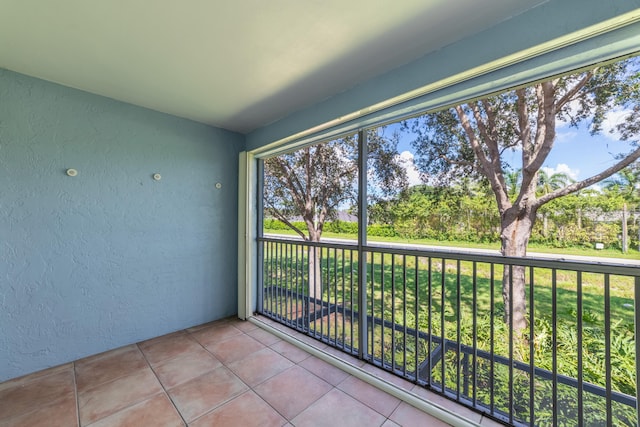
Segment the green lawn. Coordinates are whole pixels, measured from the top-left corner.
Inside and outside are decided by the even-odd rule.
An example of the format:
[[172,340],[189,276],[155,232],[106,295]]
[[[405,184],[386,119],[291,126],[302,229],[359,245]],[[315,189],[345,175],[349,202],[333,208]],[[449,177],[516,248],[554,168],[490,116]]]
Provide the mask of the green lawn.
[[[635,248],[630,248],[626,255],[619,250],[611,249],[598,250],[591,248],[574,247],[564,248],[555,248],[546,246],[536,243],[530,243],[528,247],[530,253],[531,252],[587,256],[607,258],[615,258],[640,260],[640,252]],[[373,236],[369,237],[369,242],[387,242],[396,243],[419,244],[434,246],[445,246],[465,248],[480,249],[499,250],[500,246],[499,242],[493,243],[483,243],[452,241],[444,241],[429,239],[406,239],[398,237],[388,237]],[[357,239],[357,235],[351,234],[324,232],[323,237],[328,238]],[[265,233],[279,234],[296,236],[299,235],[292,230],[274,230],[264,229]]]

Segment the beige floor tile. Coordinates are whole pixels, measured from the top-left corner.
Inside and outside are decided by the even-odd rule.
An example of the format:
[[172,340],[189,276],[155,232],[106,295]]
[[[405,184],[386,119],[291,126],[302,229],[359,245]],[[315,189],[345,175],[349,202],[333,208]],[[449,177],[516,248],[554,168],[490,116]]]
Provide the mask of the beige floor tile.
[[23,385],[34,380],[47,376],[65,371],[73,371],[74,367],[73,362],[49,368],[39,371],[23,376],[11,379],[0,383],[0,393],[5,389],[13,387],[18,384]]
[[[383,425],[380,427],[403,427],[393,421],[389,419],[387,419]],[[426,425],[425,427],[427,427]]]
[[167,338],[147,346],[141,348],[146,358],[152,366],[167,360],[178,357],[183,356],[192,352],[196,352],[203,348],[187,334],[182,334],[169,338]]
[[234,326],[245,333],[260,327],[249,321],[241,321],[239,322],[234,324]]
[[343,427],[381,426],[386,419],[382,415],[356,400],[341,391],[334,388],[315,402],[291,421],[296,427],[334,427],[338,426]]
[[324,361],[313,356],[310,356],[298,365],[308,370],[324,380],[335,386],[339,384],[349,376],[347,373]]
[[231,370],[247,384],[252,387],[257,385],[269,378],[293,366],[293,363],[281,355],[268,348],[263,349],[251,354],[239,361],[231,363],[227,365]]
[[400,400],[377,388],[357,378],[351,376],[342,382],[337,386],[338,388],[386,417],[389,417],[393,411],[397,408],[400,403]]
[[165,427],[179,427],[185,425],[181,418],[164,392],[106,417],[90,425],[90,427],[138,427],[142,426]]
[[310,357],[310,354],[296,346],[287,342],[282,340],[270,346],[270,348],[279,353],[290,360],[294,363],[298,363]]
[[78,393],[78,401],[80,413],[80,420],[82,425],[89,424],[148,398],[162,391],[162,387],[150,368],[146,368],[137,373],[111,381]]
[[180,330],[175,332],[164,335],[154,338],[140,342],[136,345],[143,351],[164,341],[169,340],[182,336],[187,336],[188,334],[185,330]]
[[66,427],[78,426],[78,419],[75,393],[68,393],[59,399],[51,400],[48,404],[40,406],[31,406],[32,411],[16,417],[0,421],[0,426],[5,427],[51,427],[55,426]]
[[135,345],[131,345],[114,350],[103,354],[98,358],[91,358],[81,360],[75,363],[76,382],[79,392],[123,376],[130,375],[149,366],[147,362],[140,351]]
[[259,385],[254,389],[259,395],[280,413],[288,419],[292,419],[314,402],[333,388],[331,385],[305,369],[298,366],[294,366],[273,377]]
[[403,401],[389,418],[389,419],[402,426],[421,426],[446,427],[450,425],[404,402]]
[[156,374],[165,388],[172,388],[180,384],[204,374],[221,366],[221,362],[214,357],[206,350],[201,348],[197,351],[194,351],[184,356],[171,359],[160,363],[153,368]]
[[167,391],[170,397],[185,420],[189,423],[199,417],[242,393],[248,389],[246,385],[226,367],[222,366],[204,375],[189,381]]
[[243,334],[244,333],[229,322],[222,323],[216,323],[206,328],[194,332],[190,335],[199,342],[203,346],[209,346],[221,341]]
[[288,422],[271,407],[252,391],[248,391],[221,406],[190,424],[193,427],[214,427],[231,426],[254,427],[280,427]]
[[34,376],[31,380],[25,381],[12,382],[10,386],[0,388],[0,421],[18,416],[31,411],[41,406],[46,406],[51,402],[74,392],[74,384],[73,371],[69,369],[63,370],[54,370],[52,374],[44,376]]
[[270,346],[282,340],[275,335],[263,329],[259,328],[247,332],[247,334],[265,345]]
[[242,334],[243,335],[234,336],[223,341],[218,341],[205,347],[217,358],[222,362],[226,364],[241,360],[251,354],[264,348],[264,345],[248,335]]

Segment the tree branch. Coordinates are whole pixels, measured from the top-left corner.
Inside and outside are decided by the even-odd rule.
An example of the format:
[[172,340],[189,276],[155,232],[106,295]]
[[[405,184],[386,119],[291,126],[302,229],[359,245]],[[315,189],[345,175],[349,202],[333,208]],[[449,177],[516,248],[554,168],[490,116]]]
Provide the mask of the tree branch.
[[552,200],[578,191],[589,186],[607,178],[628,166],[640,158],[640,147],[627,156],[622,160],[604,171],[584,180],[555,191],[539,198],[535,204],[537,208]]
[[570,102],[575,95],[586,85],[593,76],[595,70],[589,70],[585,75],[575,86],[565,93],[565,95],[557,101],[556,106],[556,110],[559,111],[566,103]]
[[304,241],[308,240],[307,236],[298,228],[294,225],[278,210],[275,207],[271,206],[269,208],[269,212],[274,215],[277,219],[292,229],[298,234],[299,234]]
[[[505,182],[500,169],[496,169],[494,164],[487,158],[473,130],[472,126],[460,105],[456,105],[455,109],[460,123],[479,162],[481,168],[481,172],[486,176],[490,183],[496,199],[499,208],[501,212],[507,209],[510,205]],[[498,163],[500,162],[498,157]]]

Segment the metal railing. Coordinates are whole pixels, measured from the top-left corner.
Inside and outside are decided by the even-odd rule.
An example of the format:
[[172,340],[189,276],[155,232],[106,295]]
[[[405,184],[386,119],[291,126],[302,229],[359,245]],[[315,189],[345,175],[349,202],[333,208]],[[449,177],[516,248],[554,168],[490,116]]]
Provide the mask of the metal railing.
[[[638,387],[638,345],[635,338],[639,310],[636,296],[640,289],[640,268],[625,265],[531,258],[512,258],[499,256],[333,243],[314,243],[275,238],[259,238],[260,279],[259,312],[269,317],[506,424],[517,425],[640,425],[636,398]],[[512,281],[519,274],[524,278],[527,304],[527,327],[518,333],[504,319],[503,280]],[[511,310],[514,298],[512,286],[507,286]]]

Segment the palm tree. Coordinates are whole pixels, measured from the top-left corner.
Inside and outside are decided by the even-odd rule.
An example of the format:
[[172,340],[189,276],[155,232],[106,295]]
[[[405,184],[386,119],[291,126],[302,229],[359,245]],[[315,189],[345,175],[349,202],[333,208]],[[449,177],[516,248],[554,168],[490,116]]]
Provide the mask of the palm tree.
[[561,172],[557,172],[550,175],[542,169],[538,172],[537,193],[540,195],[545,195],[557,190],[575,182],[575,181],[565,173]]
[[507,188],[507,193],[510,200],[514,200],[518,194],[520,190],[521,179],[522,173],[521,169],[517,169],[513,170],[508,170],[504,177]]
[[[545,195],[571,184],[575,182],[575,181],[565,173],[561,172],[557,172],[550,175],[545,170],[541,169],[538,171],[537,186],[537,195]],[[547,237],[548,233],[548,218],[549,212],[545,209],[541,209],[543,216],[543,236]],[[578,226],[581,227],[581,222],[580,213],[578,213]]]
[[637,163],[622,170],[612,177],[604,182],[606,190],[618,193],[623,197],[626,202],[633,206],[637,204],[640,200],[640,196],[639,192],[640,186],[640,164]]

